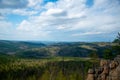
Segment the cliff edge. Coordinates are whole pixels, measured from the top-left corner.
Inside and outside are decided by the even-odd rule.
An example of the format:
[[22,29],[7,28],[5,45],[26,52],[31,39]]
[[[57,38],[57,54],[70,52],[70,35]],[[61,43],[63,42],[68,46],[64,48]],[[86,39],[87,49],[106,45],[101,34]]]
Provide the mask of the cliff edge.
[[115,60],[100,60],[100,67],[95,68],[93,69],[89,69],[88,71],[88,75],[86,80],[120,80],[120,55],[119,55],[115,58],[113,59]]

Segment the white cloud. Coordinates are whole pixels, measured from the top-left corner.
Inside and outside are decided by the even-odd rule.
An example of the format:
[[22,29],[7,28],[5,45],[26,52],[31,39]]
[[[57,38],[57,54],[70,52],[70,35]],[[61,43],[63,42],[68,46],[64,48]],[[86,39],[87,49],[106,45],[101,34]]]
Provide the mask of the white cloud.
[[0,14],[5,15],[18,14],[16,15],[23,16],[29,16],[39,13],[39,12],[41,8],[41,4],[43,0],[17,0],[19,1],[13,0],[1,0],[0,3]]
[[19,30],[30,31],[31,29],[30,23],[27,21],[26,20],[22,21],[22,22],[17,29]]
[[25,9],[16,9],[11,12],[14,14],[23,15],[24,16],[28,16],[29,15],[30,16],[35,14],[39,12],[35,11],[30,11],[29,9],[29,11]]
[[0,31],[1,29],[0,33],[1,32],[7,33],[9,30],[13,25],[12,23],[5,21],[0,21]]
[[65,12],[61,9],[49,9],[46,13],[45,15],[54,15],[58,16],[63,13]]
[[32,7],[37,5],[38,4],[42,3],[43,0],[28,0],[29,4],[28,3],[28,7]]
[[0,20],[0,39],[9,39],[13,36],[14,30],[13,24],[10,22],[2,20],[1,22]]
[[[11,13],[11,9],[0,9],[0,13],[2,16],[8,14],[10,14]],[[8,13],[8,12],[9,12],[10,13]]]
[[66,29],[66,27],[62,26],[58,26],[57,29],[60,30]]
[[[14,9],[12,12],[16,14],[25,15],[29,15],[29,18],[25,20],[22,21],[18,26],[16,30],[16,31],[20,33],[16,34],[17,35],[21,36],[22,39],[39,39],[36,37],[38,37],[46,39],[50,38],[51,39],[57,37],[55,38],[68,38],[68,40],[70,40],[69,38],[73,39],[74,36],[81,36],[98,35],[102,37],[101,33],[102,34],[111,34],[115,35],[113,33],[120,31],[120,17],[120,6],[118,0],[94,0],[94,4],[90,7],[87,7],[88,3],[86,6],[86,0],[60,0],[54,3],[55,2],[48,2],[47,4],[43,5],[41,5],[41,4],[43,0],[29,0],[28,8],[26,9]],[[31,10],[27,9],[30,8],[38,8],[34,10]],[[25,36],[23,38],[22,35],[23,35]],[[81,39],[81,37],[78,39],[77,40]],[[74,35],[71,37],[69,36]],[[39,14],[38,14],[39,12],[41,13]],[[38,15],[33,15],[36,14]],[[44,9],[42,10],[40,9]],[[41,10],[41,12],[39,11]],[[65,34],[65,37],[64,36]]]
[[[18,31],[17,35],[19,35],[18,39],[22,40],[20,39],[29,40],[29,39],[36,40],[40,40],[38,39],[43,40],[50,38],[51,38],[49,34],[52,32],[50,31],[45,31],[42,27],[38,27],[41,25],[38,23],[37,24],[34,20],[33,22],[24,20],[20,25],[17,26],[20,26],[16,28],[17,33]],[[34,24],[34,25],[33,26],[33,24]],[[23,37],[23,35],[24,35],[24,36]]]
[[[76,1],[70,0],[61,0],[56,3],[48,3],[45,7],[47,10],[41,13],[41,15],[37,17],[33,17],[30,21],[31,17],[28,21],[30,24],[29,28],[25,27],[23,27],[21,28],[25,30],[30,29],[28,30],[32,29],[37,30],[48,31],[48,30],[52,32],[53,30],[53,34],[55,34],[54,31],[59,32],[58,34],[58,35],[62,33],[61,31],[60,33],[59,30],[69,31],[73,31],[72,34],[75,35],[87,35],[102,34],[106,32],[107,31],[108,33],[113,31],[113,28],[115,32],[119,27],[115,26],[112,25],[118,23],[120,20],[115,18],[119,17],[115,14],[116,15],[110,14],[113,12],[117,10],[112,10],[108,12],[112,12],[111,13],[105,12],[103,11],[110,9],[112,5],[114,9],[120,5],[114,5],[114,3],[110,3],[109,0],[103,0],[101,1],[95,0],[93,7],[89,8],[86,7],[85,0],[80,0]],[[76,30],[84,32],[83,34],[74,33],[75,29]],[[24,21],[19,25],[23,26],[29,24],[27,23],[23,25],[22,25]],[[62,18],[61,15],[64,15]],[[110,24],[113,26],[108,25]],[[99,11],[96,10],[98,9]],[[56,15],[58,16],[55,16]],[[54,38],[54,35],[53,36]]]
[[25,8],[27,6],[28,2],[27,0],[16,0],[18,1],[14,0],[0,0],[0,8]]
[[72,36],[85,36],[94,35],[103,34],[105,32],[87,32],[83,33],[80,33],[72,34]]
[[0,20],[4,20],[5,18],[5,17],[1,15],[0,18]]

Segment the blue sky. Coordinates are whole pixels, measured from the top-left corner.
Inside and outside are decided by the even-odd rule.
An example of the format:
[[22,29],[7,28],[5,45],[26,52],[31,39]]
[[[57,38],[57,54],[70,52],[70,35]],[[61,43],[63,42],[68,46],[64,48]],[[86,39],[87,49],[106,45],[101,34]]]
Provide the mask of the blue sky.
[[92,42],[99,41],[112,41],[116,36],[119,31],[120,33],[120,1],[118,0],[0,0],[0,40],[25,40],[46,41],[88,41]]

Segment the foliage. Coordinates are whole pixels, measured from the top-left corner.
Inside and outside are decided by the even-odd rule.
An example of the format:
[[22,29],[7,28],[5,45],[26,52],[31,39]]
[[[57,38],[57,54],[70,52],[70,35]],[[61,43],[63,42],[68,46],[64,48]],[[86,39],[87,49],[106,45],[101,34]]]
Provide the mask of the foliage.
[[29,58],[41,58],[51,56],[49,57],[53,56],[51,57],[58,56],[62,56],[66,57],[64,56],[75,57],[88,57],[89,54],[95,50],[96,50],[98,55],[101,57],[103,50],[107,49],[109,45],[109,47],[110,47],[112,43],[111,44],[99,42],[100,43],[94,43],[90,42],[92,43],[78,42],[65,42],[57,43],[47,44],[49,45],[45,44],[45,45],[40,42],[30,42],[14,41],[8,41],[0,40],[0,52],[7,54],[8,54],[20,57]]
[[113,42],[115,43],[119,43],[120,46],[120,32],[118,32],[118,36],[116,38]]
[[103,54],[103,58],[106,59],[112,59],[114,57],[111,49],[108,49],[104,50]]
[[28,49],[37,48],[40,47],[38,48],[45,46],[45,44],[41,43],[25,42],[21,41],[12,41],[0,40],[0,52],[5,53],[16,53],[18,51],[22,51]]
[[9,63],[10,62],[14,61],[15,57],[7,55],[8,54],[0,53],[0,65],[4,63],[5,64]]
[[25,50],[27,51],[20,52],[15,55],[22,58],[39,58],[46,57],[48,55],[45,53],[48,53],[44,50],[39,50],[41,51],[33,50]]
[[120,45],[116,45],[118,46],[113,46],[112,48],[114,55],[120,55]]
[[[0,66],[0,80],[69,80],[67,79],[72,80],[83,80],[86,76],[84,75],[86,75],[89,68],[92,67],[93,64],[96,64],[93,62],[88,61],[90,60],[81,61],[81,59],[74,60],[76,59],[69,60],[69,58],[65,58],[65,60],[64,61],[60,61],[56,59],[57,60],[51,59],[49,62],[49,59],[16,59],[12,62],[7,61],[9,62],[6,64],[2,63]],[[70,61],[66,61],[66,59],[68,60]]]
[[91,58],[95,59],[99,58],[99,57],[96,51],[94,51],[90,53],[89,56]]

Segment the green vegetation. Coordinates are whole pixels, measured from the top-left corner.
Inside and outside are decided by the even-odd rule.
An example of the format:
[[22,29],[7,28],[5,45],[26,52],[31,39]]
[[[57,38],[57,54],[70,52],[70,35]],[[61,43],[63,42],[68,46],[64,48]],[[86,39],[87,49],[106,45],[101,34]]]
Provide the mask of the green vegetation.
[[112,47],[113,53],[115,55],[120,55],[120,45],[117,45]]
[[95,42],[91,43],[77,42],[64,42],[58,43],[44,44],[40,42],[30,42],[12,41],[8,41],[0,40],[0,80],[85,80],[87,73],[88,69],[90,68],[94,68],[95,66],[99,66],[99,58],[109,59],[113,59],[116,55],[120,54],[120,45],[119,43],[120,39],[120,35],[118,32],[118,37],[114,41],[113,43],[105,42]]
[[119,32],[117,38],[112,42],[118,44],[113,46],[112,47],[112,48],[114,55],[120,55],[120,34]]
[[0,65],[4,63],[5,64],[6,64],[15,60],[16,58],[12,56],[6,54],[0,53]]
[[113,57],[112,50],[108,49],[107,49],[105,50],[104,51],[103,58],[106,59],[113,59],[114,55]]
[[118,32],[118,37],[117,35],[116,39],[112,42],[117,43],[120,45],[120,32]]
[[95,62],[91,62],[89,59],[85,59],[76,57],[77,58],[71,57],[64,57],[64,61],[62,57],[52,57],[54,58],[34,59],[15,59],[11,61],[10,62],[9,60],[7,64],[3,63],[1,63],[0,68],[0,80],[69,80],[67,79],[72,80],[82,80],[86,77],[85,75],[87,74],[87,70],[91,67],[94,65],[92,64],[96,64]]
[[106,59],[113,59],[116,55],[120,55],[120,33],[118,33],[118,36],[116,38],[113,42],[114,43],[110,48],[109,46],[107,50],[106,48],[103,52],[103,58]]
[[25,42],[23,41],[10,41],[0,40],[0,53],[14,54],[18,51],[21,51],[34,48],[38,48],[39,46],[39,48],[45,46],[45,44],[41,43]]
[[89,56],[90,58],[95,59],[99,58],[99,57],[97,53],[97,51],[94,51],[90,53]]
[[41,58],[61,56],[66,57],[64,56],[69,57],[88,57],[92,52],[97,51],[97,55],[100,57],[104,56],[103,55],[103,51],[106,49],[108,49],[108,47],[113,47],[111,46],[117,44],[115,43],[106,43],[108,42],[104,43],[102,42],[96,43],[92,43],[76,42],[64,42],[58,43],[46,44],[39,42],[30,42],[10,41],[6,41],[0,40],[0,53],[2,53],[11,55],[23,58],[39,58],[37,59]]

